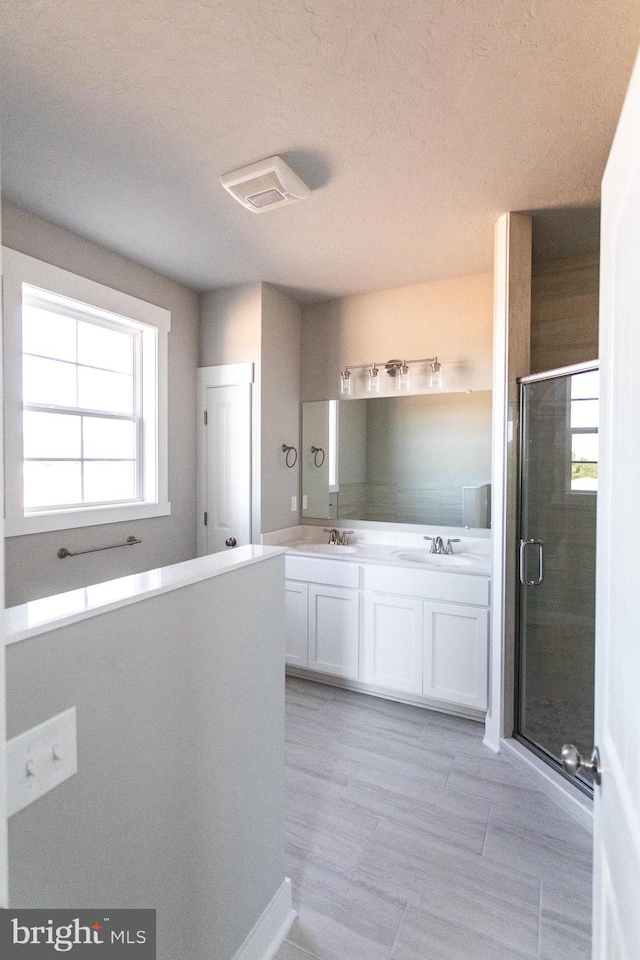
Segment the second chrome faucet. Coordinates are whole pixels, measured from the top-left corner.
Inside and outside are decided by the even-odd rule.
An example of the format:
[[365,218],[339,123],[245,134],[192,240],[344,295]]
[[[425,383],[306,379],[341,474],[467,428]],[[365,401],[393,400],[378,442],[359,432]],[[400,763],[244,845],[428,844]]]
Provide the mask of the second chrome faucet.
[[451,538],[447,540],[445,545],[441,536],[432,537],[430,536],[425,536],[422,538],[431,542],[431,553],[439,555],[453,555],[453,544],[461,542],[459,538]]

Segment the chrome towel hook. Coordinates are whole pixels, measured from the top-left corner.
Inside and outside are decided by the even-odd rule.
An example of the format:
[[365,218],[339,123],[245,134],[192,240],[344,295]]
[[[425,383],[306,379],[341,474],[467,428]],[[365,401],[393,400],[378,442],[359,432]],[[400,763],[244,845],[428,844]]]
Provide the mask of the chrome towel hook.
[[281,448],[285,455],[285,463],[288,468],[293,468],[297,462],[298,454],[297,450],[295,446],[290,446],[283,443]]
[[[311,452],[314,457],[314,462],[315,466],[319,468],[323,465],[325,458],[325,453],[323,449],[311,445]],[[318,463],[318,458],[321,453],[321,459]]]

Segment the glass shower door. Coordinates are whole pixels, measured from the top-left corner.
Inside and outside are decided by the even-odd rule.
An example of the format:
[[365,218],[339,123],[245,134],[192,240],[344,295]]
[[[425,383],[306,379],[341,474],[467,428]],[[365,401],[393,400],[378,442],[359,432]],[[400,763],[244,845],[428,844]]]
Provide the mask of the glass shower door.
[[[593,742],[596,522],[598,446],[598,365],[584,365],[524,379],[521,383],[520,510],[519,592],[517,646],[516,736],[559,770],[562,745],[572,741],[581,753],[590,754]],[[585,791],[591,792],[591,782],[578,774],[577,781]]]

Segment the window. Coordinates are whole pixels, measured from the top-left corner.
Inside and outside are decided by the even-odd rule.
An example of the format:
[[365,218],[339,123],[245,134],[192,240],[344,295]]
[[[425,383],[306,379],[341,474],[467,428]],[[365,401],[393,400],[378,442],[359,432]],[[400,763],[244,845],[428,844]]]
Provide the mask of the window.
[[5,315],[8,328],[5,383],[7,419],[7,534],[12,535],[169,514],[166,483],[166,350],[170,314],[162,309],[6,249],[5,254]]
[[598,431],[599,375],[597,370],[578,374],[571,377],[570,416],[571,457],[570,464],[570,488],[572,492],[597,492],[598,476]]

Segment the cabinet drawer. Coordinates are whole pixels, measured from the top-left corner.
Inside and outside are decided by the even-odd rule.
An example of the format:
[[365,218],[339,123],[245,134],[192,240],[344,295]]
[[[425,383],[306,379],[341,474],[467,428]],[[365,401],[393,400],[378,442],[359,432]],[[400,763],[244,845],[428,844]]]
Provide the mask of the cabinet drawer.
[[390,567],[375,565],[366,565],[364,569],[365,589],[372,591],[432,600],[488,606],[490,578],[486,577],[435,571],[409,569],[405,567]]
[[298,580],[320,584],[349,587],[357,589],[359,585],[359,565],[356,563],[330,559],[325,559],[291,555],[287,553],[285,561],[286,578],[290,580]]

